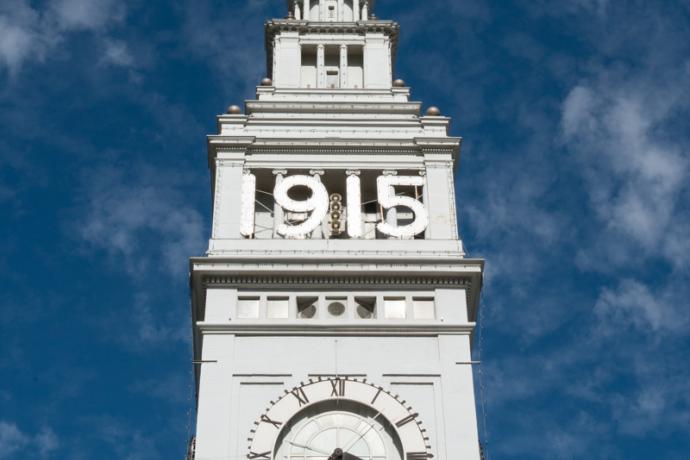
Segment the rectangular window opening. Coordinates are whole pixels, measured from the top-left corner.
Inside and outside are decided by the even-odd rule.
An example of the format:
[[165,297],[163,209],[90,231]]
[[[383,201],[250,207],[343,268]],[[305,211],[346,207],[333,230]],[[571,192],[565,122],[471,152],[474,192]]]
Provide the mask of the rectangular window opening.
[[385,297],[384,300],[384,310],[386,319],[406,319],[406,309],[407,303],[404,297]]
[[373,319],[375,315],[376,309],[376,297],[355,297],[356,313],[358,318],[363,319]]
[[269,297],[267,300],[267,318],[272,319],[287,319],[289,316],[289,298],[285,297]]
[[318,297],[297,297],[297,317],[301,319],[311,319],[316,317],[318,305]]
[[256,319],[259,317],[259,313],[260,297],[239,297],[237,305],[237,319]]
[[413,307],[414,315],[415,319],[423,319],[427,320],[431,319],[435,319],[435,304],[433,298],[413,298]]

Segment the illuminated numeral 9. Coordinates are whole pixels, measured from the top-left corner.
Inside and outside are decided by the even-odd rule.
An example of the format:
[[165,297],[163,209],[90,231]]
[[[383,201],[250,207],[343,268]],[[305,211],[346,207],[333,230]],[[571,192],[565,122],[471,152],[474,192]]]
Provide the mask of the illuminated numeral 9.
[[[296,225],[289,225],[285,223],[280,223],[276,230],[279,235],[289,238],[303,238],[318,228],[328,212],[329,203],[328,198],[328,193],[324,185],[317,178],[304,175],[296,175],[287,177],[277,184],[274,190],[274,197],[277,204],[287,211],[297,213],[308,213],[309,215],[304,221]],[[307,199],[300,201],[290,198],[288,194],[289,190],[297,186],[305,187],[310,190],[312,196]]]

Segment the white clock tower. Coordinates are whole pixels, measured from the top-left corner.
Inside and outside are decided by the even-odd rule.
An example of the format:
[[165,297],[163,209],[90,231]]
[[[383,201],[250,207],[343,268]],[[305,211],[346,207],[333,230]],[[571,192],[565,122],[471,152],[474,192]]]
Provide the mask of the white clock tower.
[[189,455],[197,460],[261,459],[266,460],[479,460],[480,454],[471,363],[471,344],[483,275],[483,261],[466,258],[458,233],[453,174],[461,139],[448,136],[449,120],[433,107],[420,115],[420,103],[409,101],[410,91],[401,80],[392,79],[399,29],[396,22],[375,19],[373,0],[289,0],[289,17],[265,23],[269,76],[260,83],[256,98],[217,117],[219,134],[208,137],[208,159],[212,175],[213,225],[207,256],[191,259],[192,310],[198,407],[195,448]]

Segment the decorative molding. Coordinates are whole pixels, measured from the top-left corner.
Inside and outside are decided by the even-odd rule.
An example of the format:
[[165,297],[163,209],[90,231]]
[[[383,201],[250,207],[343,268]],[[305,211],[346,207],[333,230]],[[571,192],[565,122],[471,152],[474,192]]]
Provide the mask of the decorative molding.
[[216,275],[206,274],[201,277],[202,284],[207,287],[234,287],[253,286],[272,287],[279,286],[287,288],[294,287],[312,286],[321,288],[326,287],[390,287],[414,289],[420,287],[424,289],[449,287],[471,289],[473,284],[470,276],[437,276],[379,275],[375,274],[353,275],[320,275],[300,274],[296,275],[278,274],[228,274]]

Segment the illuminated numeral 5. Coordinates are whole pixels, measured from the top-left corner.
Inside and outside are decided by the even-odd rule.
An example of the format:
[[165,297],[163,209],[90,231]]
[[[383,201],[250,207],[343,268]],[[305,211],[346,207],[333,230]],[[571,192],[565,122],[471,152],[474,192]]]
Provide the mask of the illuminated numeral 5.
[[386,210],[397,207],[405,207],[410,209],[414,214],[414,221],[408,225],[400,226],[392,225],[385,221],[377,224],[377,229],[382,233],[389,236],[401,238],[411,238],[425,231],[428,225],[428,216],[423,203],[411,197],[401,196],[396,196],[395,186],[413,186],[420,187],[424,186],[424,178],[419,176],[380,176],[377,180],[378,203]]

